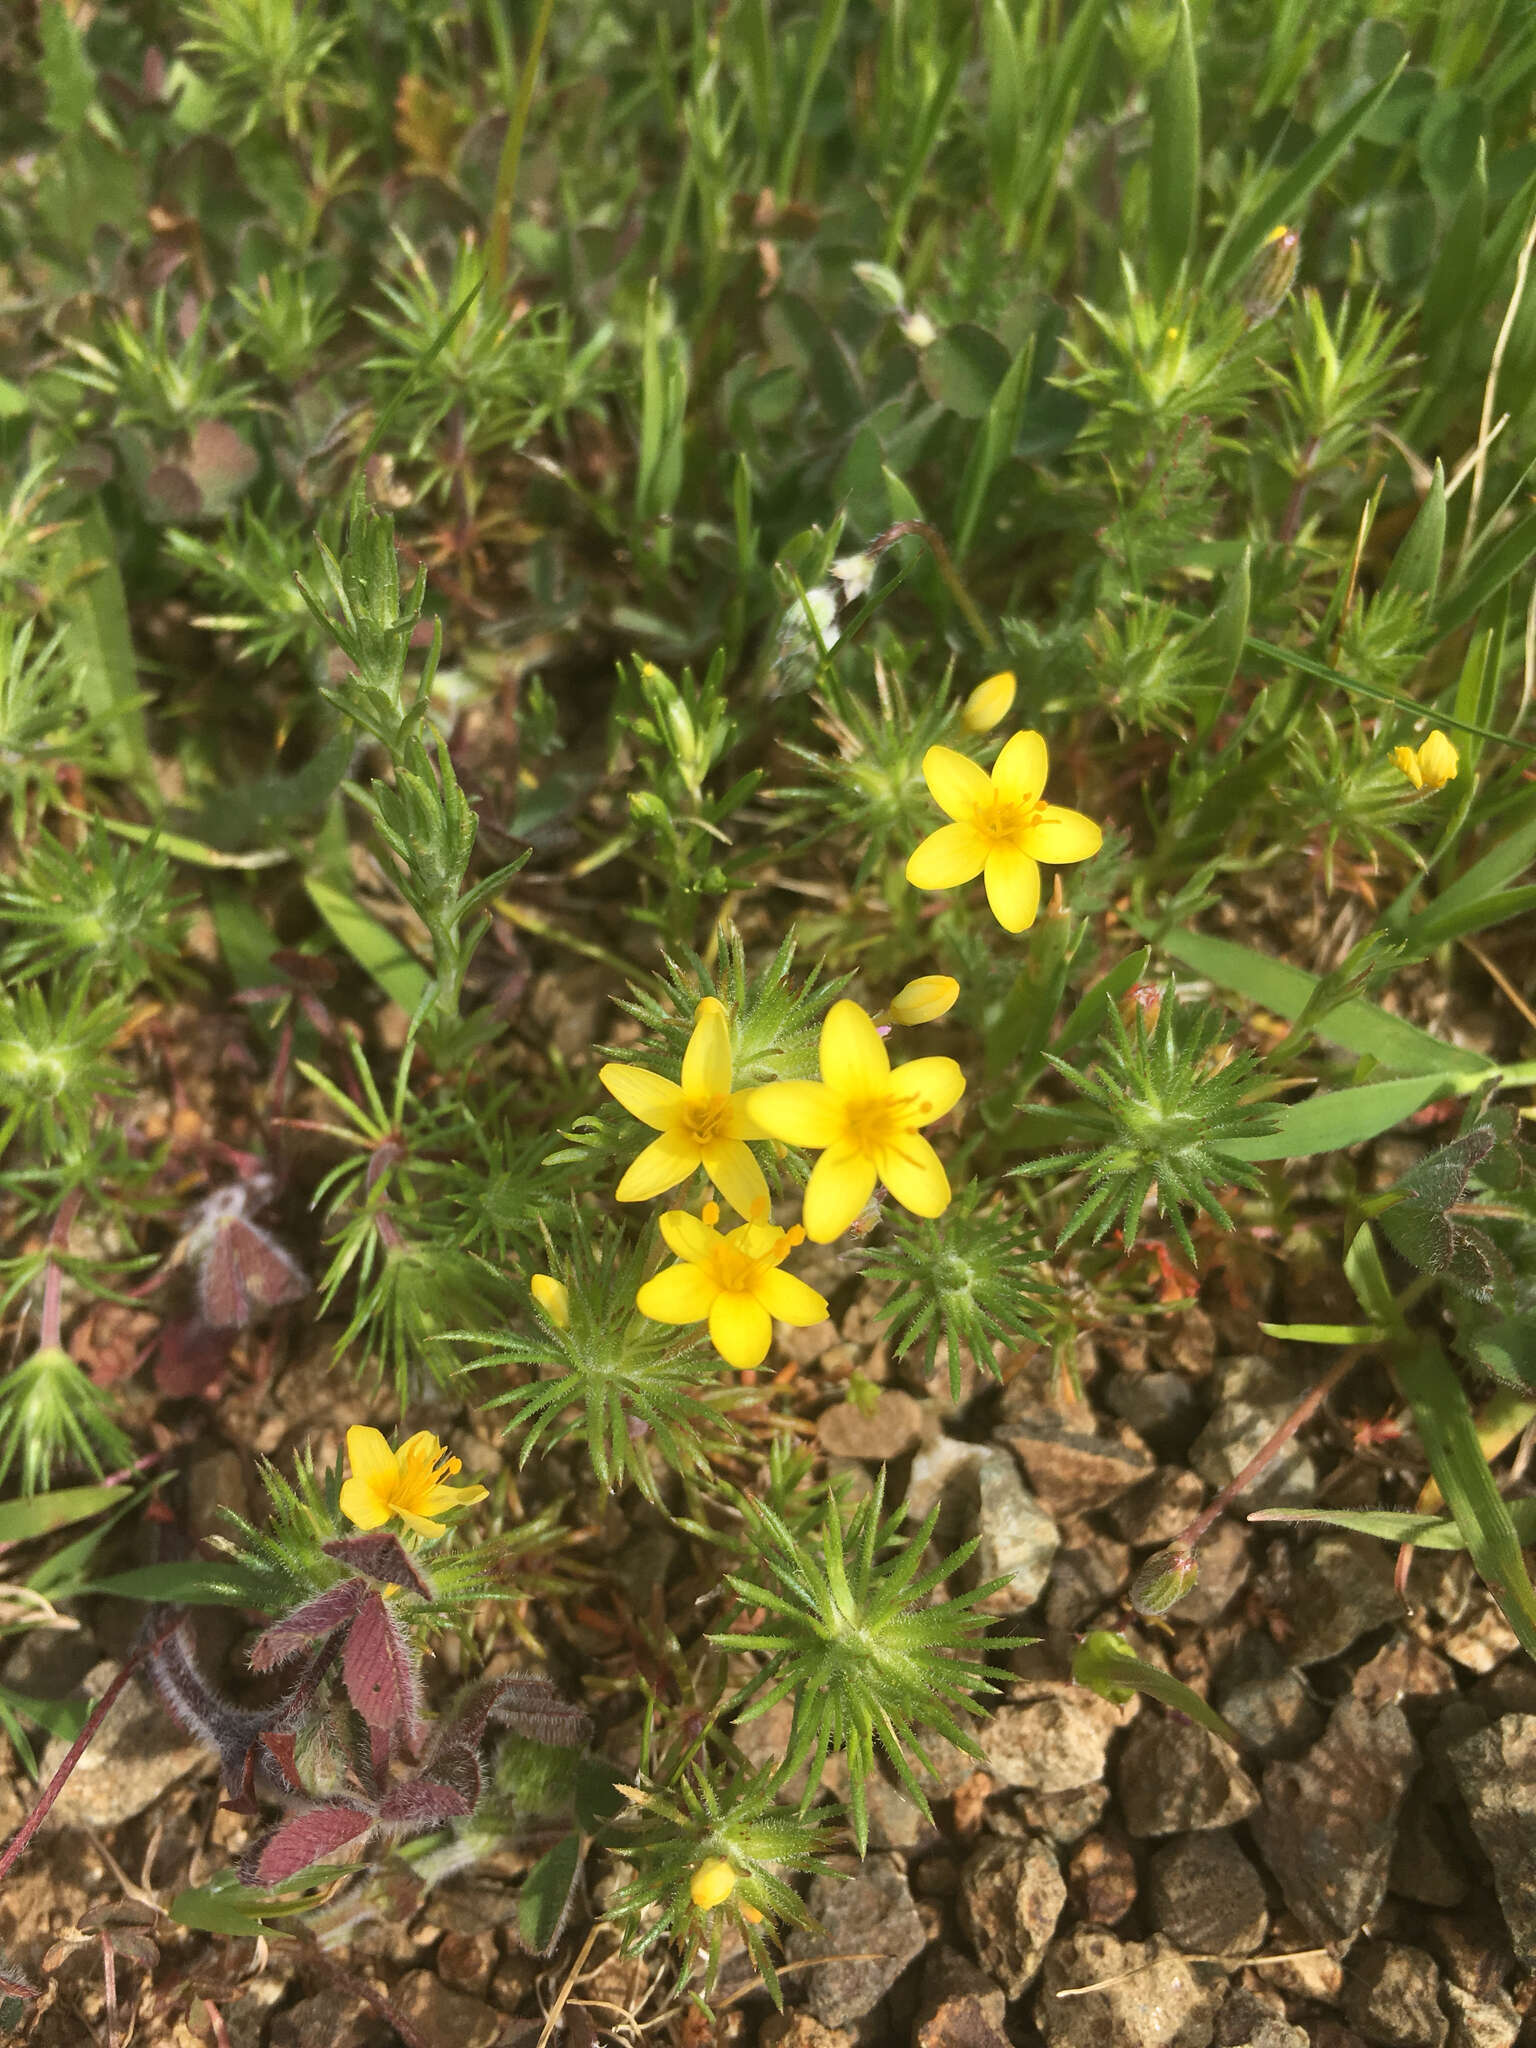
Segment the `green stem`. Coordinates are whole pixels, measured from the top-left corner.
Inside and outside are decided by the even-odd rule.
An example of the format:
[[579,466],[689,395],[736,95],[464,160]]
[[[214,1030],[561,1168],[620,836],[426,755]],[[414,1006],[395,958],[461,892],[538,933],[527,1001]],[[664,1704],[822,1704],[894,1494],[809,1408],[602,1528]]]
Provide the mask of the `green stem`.
[[553,11],[554,0],[541,1],[498,166],[487,251],[486,280],[491,306],[499,305],[505,284],[512,205],[515,194],[527,119],[545,38]]

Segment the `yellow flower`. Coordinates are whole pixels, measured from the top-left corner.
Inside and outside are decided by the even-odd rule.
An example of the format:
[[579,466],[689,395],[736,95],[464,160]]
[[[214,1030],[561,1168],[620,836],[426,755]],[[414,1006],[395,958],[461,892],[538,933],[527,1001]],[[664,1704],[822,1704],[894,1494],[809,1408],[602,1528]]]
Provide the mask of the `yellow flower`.
[[989,775],[965,755],[937,745],[926,750],[922,769],[931,795],[952,821],[923,840],[907,862],[906,879],[920,889],[948,889],[983,875],[989,904],[1003,929],[1017,933],[1035,921],[1040,895],[1039,862],[1068,863],[1091,857],[1102,844],[1101,828],[1081,813],[1042,802],[1048,764],[1046,743],[1037,731],[1016,732],[1004,746]]
[[685,1181],[700,1165],[724,1199],[744,1217],[770,1198],[766,1180],[745,1139],[763,1137],[746,1110],[751,1090],[732,1091],[730,1040],[725,1010],[716,998],[706,997],[697,1006],[693,1031],[683,1060],[681,1085],[633,1065],[608,1063],[600,1069],[599,1080],[627,1111],[661,1134],[631,1163],[616,1191],[619,1201],[640,1201],[654,1197]]
[[568,1329],[570,1320],[569,1293],[565,1285],[547,1274],[539,1273],[530,1278],[530,1292],[536,1304],[553,1324],[563,1330]]
[[712,1341],[725,1362],[742,1371],[759,1365],[768,1354],[773,1318],[803,1328],[825,1319],[829,1307],[823,1296],[802,1281],[779,1270],[781,1262],[806,1235],[799,1227],[786,1231],[764,1222],[748,1222],[722,1236],[714,1227],[721,1212],[710,1202],[699,1218],[685,1211],[666,1211],[659,1220],[662,1237],[681,1262],[658,1273],[637,1291],[636,1306],[650,1319],[677,1326],[707,1319]]
[[966,1086],[959,1064],[947,1057],[920,1058],[892,1071],[884,1044],[870,1017],[850,1000],[835,1002],[823,1023],[819,1052],[821,1080],[772,1083],[753,1092],[752,1112],[761,1128],[781,1141],[821,1151],[806,1188],[803,1215],[807,1235],[815,1242],[828,1243],[849,1227],[869,1199],[878,1178],[902,1206],[922,1217],[938,1216],[951,1199],[945,1170],[920,1129],[951,1110]]
[[1441,730],[1435,728],[1416,750],[1407,746],[1398,746],[1393,751],[1393,762],[1408,778],[1416,790],[1438,790],[1457,777],[1459,766],[1459,751]]
[[702,1910],[709,1910],[725,1902],[736,1888],[736,1874],[729,1861],[721,1857],[712,1857],[707,1859],[693,1871],[690,1881],[690,1897],[694,1906]]
[[959,994],[959,983],[952,976],[930,975],[917,978],[905,985],[888,1007],[890,1020],[898,1026],[911,1027],[934,1020],[948,1012],[954,1006]]
[[347,1451],[352,1474],[341,1487],[340,1510],[361,1529],[374,1529],[395,1518],[421,1537],[442,1536],[446,1526],[430,1517],[487,1498],[487,1488],[478,1484],[454,1487],[441,1482],[461,1470],[461,1460],[447,1455],[446,1447],[428,1431],[417,1432],[393,1452],[383,1434],[372,1427],[354,1426],[347,1431]]
[[962,708],[961,721],[966,732],[979,735],[989,731],[1007,715],[1013,704],[1016,692],[1016,678],[1012,671],[1003,671],[988,678],[971,691]]

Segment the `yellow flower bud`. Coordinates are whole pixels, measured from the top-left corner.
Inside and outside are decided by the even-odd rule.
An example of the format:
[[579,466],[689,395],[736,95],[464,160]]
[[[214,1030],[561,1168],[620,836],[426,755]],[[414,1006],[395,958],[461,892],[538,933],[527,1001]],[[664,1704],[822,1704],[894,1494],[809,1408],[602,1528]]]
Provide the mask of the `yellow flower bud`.
[[961,722],[967,732],[981,734],[992,729],[1007,715],[1013,704],[1016,692],[1016,677],[1010,670],[996,674],[982,682],[971,692],[962,708]]
[[568,1329],[570,1320],[568,1288],[548,1274],[539,1273],[530,1279],[530,1291],[535,1302],[549,1320],[562,1330]]
[[707,1858],[693,1873],[690,1882],[690,1896],[693,1904],[701,1910],[709,1910],[721,1904],[731,1896],[736,1884],[736,1874],[731,1864],[722,1857]]
[[1441,730],[1435,728],[1416,750],[1406,746],[1395,747],[1392,756],[1394,763],[1413,785],[1416,790],[1438,790],[1457,777],[1459,766],[1459,751]]
[[764,1919],[764,1914],[747,1902],[743,1901],[740,1907],[742,1918],[751,1925],[760,1925]]
[[889,1015],[892,1022],[900,1026],[909,1027],[932,1021],[945,1014],[954,1006],[959,994],[959,983],[951,977],[942,975],[928,975],[910,981],[892,1001],[889,1007]]

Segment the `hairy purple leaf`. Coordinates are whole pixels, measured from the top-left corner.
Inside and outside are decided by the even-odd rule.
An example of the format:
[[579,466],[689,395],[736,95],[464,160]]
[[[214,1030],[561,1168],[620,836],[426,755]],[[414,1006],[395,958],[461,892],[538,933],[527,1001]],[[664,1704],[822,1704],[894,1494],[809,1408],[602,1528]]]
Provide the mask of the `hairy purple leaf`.
[[380,1803],[378,1816],[381,1823],[391,1829],[422,1831],[439,1826],[447,1820],[467,1814],[471,1809],[461,1793],[451,1785],[429,1777],[422,1777],[393,1786]]
[[431,1598],[434,1588],[396,1535],[381,1531],[360,1533],[331,1540],[321,1546],[324,1554],[382,1584],[409,1588],[423,1598]]
[[376,1817],[366,1809],[348,1802],[335,1801],[314,1806],[285,1820],[250,1850],[242,1866],[253,1874],[243,1881],[261,1886],[277,1884],[332,1856],[334,1852],[372,1831]]
[[371,1590],[363,1578],[351,1578],[330,1588],[263,1632],[249,1654],[253,1671],[266,1671],[299,1655],[311,1642],[351,1622]]
[[197,1665],[190,1623],[183,1623],[146,1658],[145,1673],[163,1706],[181,1728],[219,1755],[222,1788],[232,1797],[238,1797],[244,1788],[247,1758],[270,1716],[234,1707],[208,1684]]
[[418,1718],[418,1688],[412,1653],[402,1630],[382,1597],[370,1591],[349,1632],[343,1663],[344,1680],[351,1703],[371,1728],[404,1730],[408,1741],[413,1741]]

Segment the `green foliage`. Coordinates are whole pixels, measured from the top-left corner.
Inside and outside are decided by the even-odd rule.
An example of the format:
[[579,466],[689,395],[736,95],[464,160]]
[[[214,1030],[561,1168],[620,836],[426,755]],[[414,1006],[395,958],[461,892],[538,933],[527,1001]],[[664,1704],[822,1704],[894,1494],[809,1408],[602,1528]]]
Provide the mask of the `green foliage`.
[[185,941],[185,901],[174,894],[169,857],[153,849],[113,843],[98,821],[76,847],[42,832],[34,839],[14,876],[0,884],[0,911],[16,932],[0,953],[0,962],[10,974],[42,974],[77,965],[126,989],[148,982],[164,987],[180,977]]
[[1098,1039],[1098,1061],[1083,1074],[1056,1058],[1056,1070],[1085,1100],[1083,1107],[1055,1115],[1055,1125],[1089,1142],[1093,1149],[1055,1154],[1017,1169],[1028,1175],[1082,1171],[1089,1184],[1063,1231],[1063,1241],[1092,1226],[1094,1242],[1116,1225],[1133,1245],[1145,1203],[1155,1193],[1158,1213],[1169,1218],[1191,1262],[1196,1257],[1182,1205],[1196,1207],[1225,1230],[1234,1226],[1216,1191],[1222,1185],[1258,1186],[1255,1170],[1229,1149],[1232,1144],[1274,1129],[1273,1117],[1255,1097],[1259,1077],[1253,1055],[1224,1042],[1225,1021],[1216,1009],[1177,1003],[1172,988],[1152,993],[1155,1016],[1149,1026],[1146,1005],[1136,1002],[1132,1027],[1114,1007],[1107,1012],[1109,1031]]
[[72,1464],[84,1465],[99,1477],[132,1463],[132,1446],[113,1416],[107,1399],[69,1354],[56,1346],[43,1346],[0,1377],[0,1484],[18,1467],[21,1491],[28,1496],[49,1488],[60,1469]]
[[940,1220],[891,1224],[883,1242],[866,1254],[865,1272],[895,1290],[880,1311],[897,1356],[904,1357],[921,1343],[923,1373],[932,1374],[941,1340],[945,1346],[951,1397],[959,1400],[964,1361],[969,1356],[982,1371],[996,1375],[995,1346],[1018,1343],[1039,1323],[1045,1286],[1038,1269],[1038,1257],[1001,1200],[981,1182],[971,1182]]
[[928,1803],[913,1762],[934,1773],[920,1738],[937,1736],[980,1756],[955,1711],[975,1710],[1001,1678],[979,1653],[987,1625],[977,1606],[1002,1580],[933,1603],[932,1596],[972,1555],[974,1540],[925,1572],[924,1554],[938,1511],[902,1541],[902,1509],[885,1513],[883,1479],[853,1508],[829,1500],[819,1529],[808,1540],[761,1503],[745,1509],[753,1556],[749,1573],[728,1575],[743,1610],[764,1609],[764,1621],[746,1630],[733,1627],[711,1639],[729,1649],[761,1651],[768,1661],[729,1703],[741,1721],[756,1718],[786,1696],[795,1704],[784,1775],[808,1766],[806,1801],[813,1797],[830,1754],[846,1758],[852,1819],[861,1854],[868,1839],[867,1786],[882,1750],[924,1814]]

